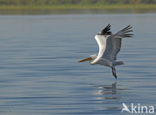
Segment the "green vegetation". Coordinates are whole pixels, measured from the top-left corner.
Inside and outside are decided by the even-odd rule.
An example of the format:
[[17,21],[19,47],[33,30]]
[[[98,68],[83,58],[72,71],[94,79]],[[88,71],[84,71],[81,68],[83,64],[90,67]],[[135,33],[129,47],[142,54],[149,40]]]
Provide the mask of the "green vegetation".
[[25,6],[26,5],[55,5],[70,4],[88,4],[86,5],[91,4],[156,4],[156,0],[0,0],[0,5],[16,5],[14,6],[23,5]]
[[0,0],[0,10],[45,10],[62,9],[156,9],[156,0]]
[[20,6],[8,5],[10,6],[6,5],[0,6],[0,10],[60,10],[69,9],[67,10],[73,9],[77,10],[78,9],[85,9],[83,10],[88,9],[156,9],[156,5],[149,5],[143,4],[129,5],[125,5],[122,4],[118,5],[62,5],[46,6],[47,5],[39,6]]

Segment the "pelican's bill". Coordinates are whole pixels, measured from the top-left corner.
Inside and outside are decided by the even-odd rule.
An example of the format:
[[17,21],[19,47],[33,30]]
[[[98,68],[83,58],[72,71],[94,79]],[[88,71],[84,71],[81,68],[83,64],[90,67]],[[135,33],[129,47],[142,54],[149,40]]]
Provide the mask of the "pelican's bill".
[[90,57],[80,60],[76,61],[78,62],[83,62],[92,60],[92,58]]

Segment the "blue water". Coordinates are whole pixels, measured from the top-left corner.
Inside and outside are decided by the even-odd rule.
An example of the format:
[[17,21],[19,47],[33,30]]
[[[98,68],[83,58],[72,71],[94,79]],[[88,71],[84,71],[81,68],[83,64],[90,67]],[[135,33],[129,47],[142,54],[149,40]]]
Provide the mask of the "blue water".
[[[27,15],[23,16],[15,15],[1,15],[0,18],[0,93],[0,115],[56,115],[54,114],[63,115],[73,115],[77,114],[90,115],[106,115],[104,114],[113,115],[128,114],[127,112],[121,113],[122,103],[130,104],[131,103],[146,105],[152,105],[156,107],[156,27],[156,14],[97,14],[99,15],[84,14],[68,15]],[[109,23],[112,25],[112,31],[115,32],[130,24],[133,26],[134,32],[134,37],[125,39],[123,40],[122,49],[118,56],[118,60],[124,61],[125,65],[117,67],[118,81],[113,77],[110,68],[96,65],[92,66],[87,63],[76,63],[77,60],[88,57],[90,55],[98,52],[98,46],[94,39],[94,35],[98,32]]]

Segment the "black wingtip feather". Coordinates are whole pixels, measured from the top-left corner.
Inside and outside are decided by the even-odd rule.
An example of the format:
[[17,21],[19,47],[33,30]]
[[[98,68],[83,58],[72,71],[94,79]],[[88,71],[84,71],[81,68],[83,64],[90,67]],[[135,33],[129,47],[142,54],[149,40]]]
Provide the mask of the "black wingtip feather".
[[110,31],[111,27],[110,29],[111,25],[109,23],[102,31],[97,34],[100,35],[111,35],[113,33]]
[[120,36],[125,37],[133,37],[134,34],[128,32],[133,32],[132,27],[133,26],[129,25],[127,26],[119,32],[122,32],[122,35]]
[[123,36],[128,37],[133,37],[134,34],[126,34]]

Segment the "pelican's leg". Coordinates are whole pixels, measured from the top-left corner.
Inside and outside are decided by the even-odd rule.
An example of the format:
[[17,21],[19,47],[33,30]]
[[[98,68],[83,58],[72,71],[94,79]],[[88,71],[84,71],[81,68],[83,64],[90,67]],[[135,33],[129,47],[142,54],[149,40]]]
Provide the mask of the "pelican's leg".
[[116,71],[115,67],[110,67],[112,68],[112,72],[113,76],[117,79]]

